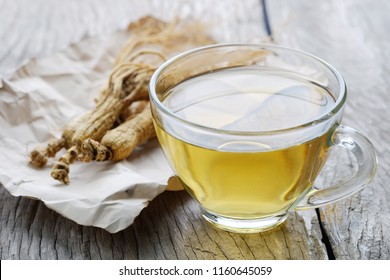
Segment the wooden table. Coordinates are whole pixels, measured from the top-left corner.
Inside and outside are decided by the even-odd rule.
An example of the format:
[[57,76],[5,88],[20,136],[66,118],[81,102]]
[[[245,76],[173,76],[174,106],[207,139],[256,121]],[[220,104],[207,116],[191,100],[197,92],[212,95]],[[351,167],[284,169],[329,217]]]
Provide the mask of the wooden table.
[[[81,226],[59,215],[45,206],[43,202],[12,196],[0,185],[0,259],[390,259],[390,112],[389,108],[390,74],[390,2],[385,0],[370,1],[358,0],[304,1],[273,0],[266,2],[273,42],[299,48],[323,58],[335,66],[346,79],[349,94],[343,124],[359,129],[370,138],[377,150],[380,163],[377,176],[370,186],[352,197],[329,206],[300,212],[291,215],[285,224],[269,232],[258,234],[234,234],[215,229],[201,219],[200,209],[185,192],[164,192],[145,208],[132,226],[116,234],[111,234],[102,229]],[[122,0],[104,1],[54,1],[0,0],[0,75],[5,76],[33,57],[40,57],[55,52],[84,37],[112,32],[116,29],[125,27],[127,23],[143,14],[149,13],[167,18],[175,14],[196,19],[214,18],[217,23],[213,32],[224,42],[271,41],[267,37],[261,0],[199,1],[126,1]],[[319,179],[319,184],[330,184],[342,177],[353,160],[347,153],[336,160],[331,160]]]

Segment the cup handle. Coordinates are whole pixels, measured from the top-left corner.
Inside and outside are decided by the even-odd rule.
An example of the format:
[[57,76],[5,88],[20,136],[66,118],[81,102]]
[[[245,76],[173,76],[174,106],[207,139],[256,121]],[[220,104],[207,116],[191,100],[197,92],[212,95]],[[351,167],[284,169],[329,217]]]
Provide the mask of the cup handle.
[[319,189],[312,187],[309,191],[297,205],[294,209],[296,210],[300,210],[319,207],[345,198],[359,191],[366,186],[372,180],[375,175],[378,163],[374,147],[368,139],[356,130],[345,126],[339,126],[333,134],[330,143],[331,147],[337,146],[345,148],[353,153],[357,161],[358,170],[354,176],[344,181],[332,186],[323,189]]

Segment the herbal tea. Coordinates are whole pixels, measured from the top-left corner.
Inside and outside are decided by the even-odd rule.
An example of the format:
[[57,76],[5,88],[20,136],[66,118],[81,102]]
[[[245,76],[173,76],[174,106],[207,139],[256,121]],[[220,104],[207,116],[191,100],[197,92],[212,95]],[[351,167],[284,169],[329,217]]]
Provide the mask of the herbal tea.
[[[326,205],[347,197],[367,186],[375,174],[377,163],[374,147],[365,136],[352,128],[341,125],[346,98],[346,85],[339,72],[326,62],[302,51],[275,45],[247,44],[220,44],[198,48],[179,55],[170,59],[156,70],[149,83],[150,106],[157,135],[167,158],[188,192],[202,205],[202,218],[221,229],[241,233],[251,233],[269,230],[285,221],[289,212]],[[354,176],[336,183],[316,188],[312,186],[326,160],[329,150],[336,146],[351,152],[355,158],[357,170]]]
[[[157,135],[167,157],[187,189],[200,203],[208,211],[225,217],[237,219],[252,219],[272,215],[288,208],[312,185],[326,158],[328,135],[323,133],[304,143],[285,144],[285,148],[274,149],[272,145],[242,141],[232,143],[228,142],[213,146],[209,138],[204,137],[183,141],[183,135],[174,135],[165,128],[156,123]],[[291,72],[268,68],[252,66],[244,66],[218,70],[186,80],[165,92],[162,99],[164,106],[186,121],[205,127],[227,131],[250,132],[272,131],[298,126],[316,119],[327,112],[336,101],[326,88],[320,85]]]

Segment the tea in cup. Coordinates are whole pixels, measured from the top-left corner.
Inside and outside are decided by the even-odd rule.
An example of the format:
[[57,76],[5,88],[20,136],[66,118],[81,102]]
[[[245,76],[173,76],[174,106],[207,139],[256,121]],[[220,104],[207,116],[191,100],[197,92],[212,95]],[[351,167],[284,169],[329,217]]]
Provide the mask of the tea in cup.
[[[355,130],[340,124],[346,99],[346,86],[341,76],[332,66],[320,59],[304,52],[274,45],[244,44],[220,44],[195,49],[172,58],[160,67],[153,75],[149,87],[153,119],[158,138],[167,159],[185,188],[202,207],[203,217],[217,227],[234,232],[259,232],[271,229],[284,221],[290,211],[321,206],[346,197],[361,189],[369,183],[375,174],[377,163],[374,149],[368,139]],[[354,153],[358,163],[358,171],[353,177],[337,185],[319,189],[314,186],[315,180],[326,161],[330,150],[335,146],[340,146]]]

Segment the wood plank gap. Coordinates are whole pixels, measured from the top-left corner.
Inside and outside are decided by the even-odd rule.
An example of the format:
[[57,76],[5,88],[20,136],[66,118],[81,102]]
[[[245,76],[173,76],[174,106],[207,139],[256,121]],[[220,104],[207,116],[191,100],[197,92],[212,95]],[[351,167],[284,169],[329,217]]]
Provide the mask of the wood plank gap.
[[319,210],[318,208],[315,209],[317,216],[318,220],[322,236],[322,238],[321,240],[325,246],[329,261],[330,260],[334,260],[336,259],[328,236],[322,222]]
[[272,42],[273,40],[273,35],[271,26],[269,18],[269,15],[267,7],[267,0],[259,0],[261,1],[262,13],[262,17],[264,22],[264,26],[266,33],[269,37]]

